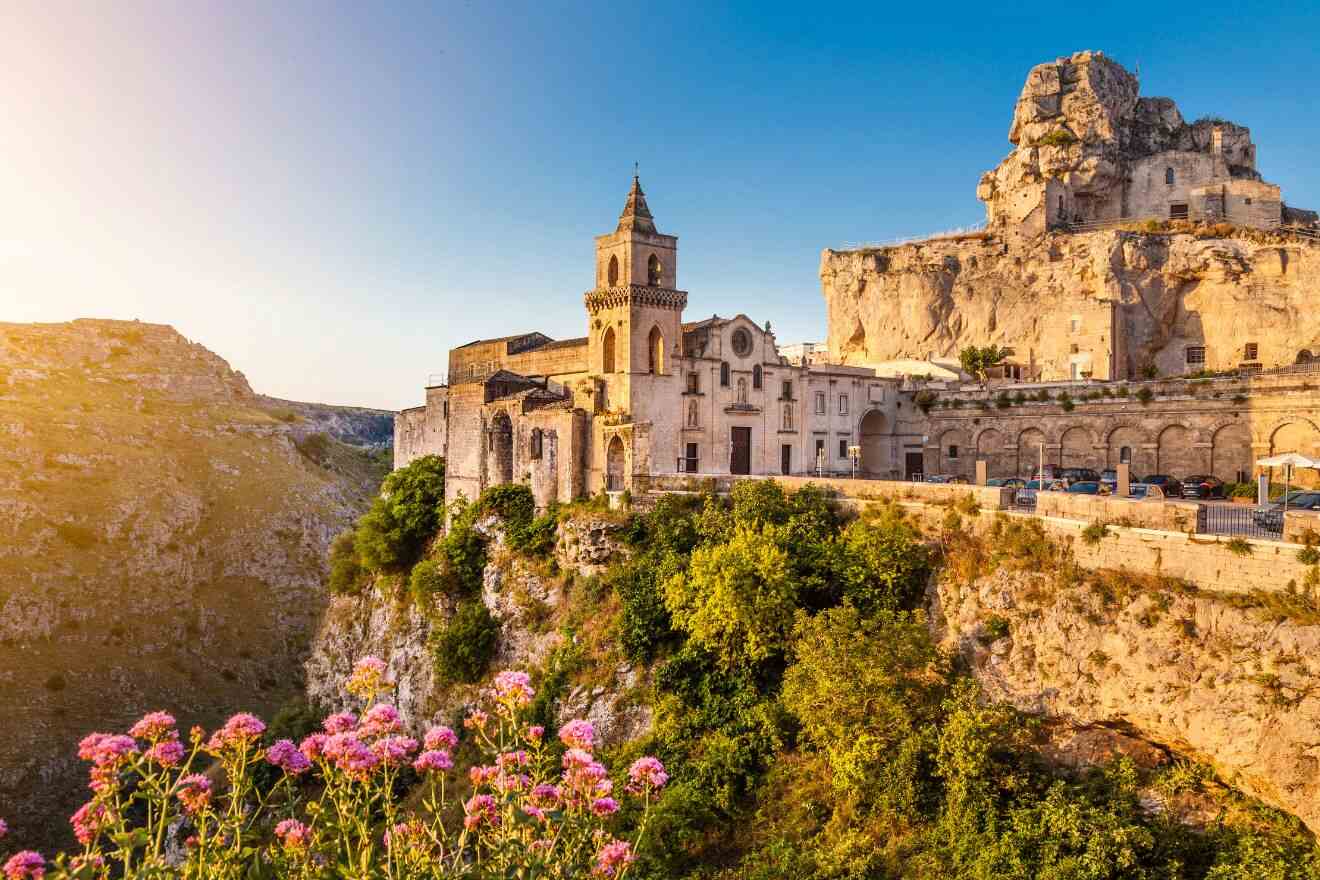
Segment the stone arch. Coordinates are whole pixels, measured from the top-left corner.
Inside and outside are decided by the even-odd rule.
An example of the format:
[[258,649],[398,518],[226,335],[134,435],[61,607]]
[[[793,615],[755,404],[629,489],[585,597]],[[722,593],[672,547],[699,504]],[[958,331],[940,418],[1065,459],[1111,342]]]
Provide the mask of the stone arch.
[[648,257],[647,268],[647,286],[656,287],[660,286],[663,275],[663,267],[657,255],[653,253]]
[[1106,437],[1106,463],[1108,467],[1114,468],[1123,463],[1129,464],[1130,477],[1133,482],[1139,481],[1144,476],[1155,472],[1153,459],[1148,448],[1149,441],[1144,431],[1139,426],[1128,424],[1119,424],[1110,429]]
[[607,283],[609,287],[617,287],[619,278],[619,263],[616,255],[612,255],[609,260],[607,274]]
[[[1271,455],[1294,452],[1313,458],[1320,456],[1320,430],[1309,418],[1282,418],[1273,426],[1269,434],[1269,449]],[[1291,481],[1293,485],[1312,487],[1316,486],[1320,475],[1315,470],[1294,468]],[[1270,473],[1271,481],[1283,480],[1285,475],[1280,468],[1273,468]]]
[[1011,476],[1015,461],[1010,461],[1004,449],[1005,444],[1003,432],[995,428],[987,427],[976,433],[973,443],[975,448],[975,458],[986,462],[987,476],[991,478],[998,477]]
[[489,451],[491,456],[490,477],[492,483],[497,485],[511,483],[513,479],[513,434],[511,420],[506,412],[500,411],[493,417],[490,428]]
[[1095,463],[1093,449],[1094,443],[1092,435],[1083,427],[1075,425],[1065,429],[1060,439],[1060,467],[1093,467]]
[[1183,476],[1201,471],[1200,463],[1197,459],[1197,451],[1193,446],[1192,433],[1182,424],[1170,424],[1161,429],[1156,440],[1156,455],[1155,467],[1156,473]]
[[1225,423],[1211,429],[1210,472],[1221,479],[1229,481],[1249,480],[1254,464],[1251,432],[1246,424],[1238,420]]
[[864,474],[872,476],[884,475],[893,468],[886,440],[887,421],[883,412],[877,409],[872,409],[865,414],[859,424],[860,443],[862,450],[861,469]]
[[602,373],[611,373],[615,372],[616,360],[616,339],[613,327],[608,327],[605,331],[602,338],[602,360],[601,369]]
[[969,445],[966,433],[962,428],[952,427],[944,430],[939,436],[938,467],[937,474],[965,474],[973,467],[970,463],[974,452]]
[[615,435],[607,442],[606,457],[606,491],[623,491],[626,484],[625,478],[626,472],[626,454],[623,442],[619,436]]
[[[1039,428],[1032,427],[1023,430],[1018,434],[1017,468],[1018,476],[1028,476],[1036,473],[1040,459],[1040,455],[1047,443],[1045,435]],[[1046,464],[1050,463],[1048,459],[1048,451],[1045,452]]]
[[1296,364],[1304,364],[1312,362],[1315,359],[1313,354],[1308,348],[1304,348],[1298,351],[1295,361]]
[[648,339],[648,371],[653,374],[664,374],[664,337],[657,324],[651,329]]

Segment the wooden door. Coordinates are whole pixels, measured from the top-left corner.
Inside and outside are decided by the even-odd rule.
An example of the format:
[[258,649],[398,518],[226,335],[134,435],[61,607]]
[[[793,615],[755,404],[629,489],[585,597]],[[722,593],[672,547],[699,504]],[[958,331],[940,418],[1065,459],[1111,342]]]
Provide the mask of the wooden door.
[[750,474],[751,432],[751,427],[732,427],[731,432],[732,446],[731,450],[730,471],[734,474]]
[[905,455],[905,477],[910,480],[915,476],[922,473],[924,468],[923,459],[923,454],[920,452],[907,452]]
[[792,445],[781,445],[781,473],[785,475],[791,474]]

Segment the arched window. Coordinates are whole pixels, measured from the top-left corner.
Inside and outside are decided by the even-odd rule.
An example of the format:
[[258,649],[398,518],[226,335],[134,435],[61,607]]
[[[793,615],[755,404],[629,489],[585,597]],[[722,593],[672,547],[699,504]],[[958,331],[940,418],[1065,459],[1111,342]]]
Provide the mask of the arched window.
[[1065,216],[1065,199],[1063,195],[1058,195],[1058,206],[1057,215],[1058,219],[1063,220]]
[[1132,452],[1131,447],[1127,446],[1120,447],[1119,456],[1119,463],[1124,464],[1130,464],[1132,459]]
[[608,287],[617,287],[619,275],[619,266],[617,256],[611,255],[608,266]]
[[657,325],[650,332],[648,342],[649,372],[657,375],[664,373],[664,338]]
[[730,382],[730,368],[728,362],[721,362],[720,369],[720,383],[721,387],[728,387]]
[[602,341],[602,373],[613,373],[615,370],[615,336],[614,329],[611,327],[606,329]]
[[762,369],[760,365],[754,365],[752,375],[753,388],[758,390],[762,388],[763,375],[762,374]]
[[662,264],[656,255],[653,252],[648,259],[647,269],[649,286],[659,286],[662,278]]
[[538,428],[534,428],[531,433],[530,440],[530,459],[538,459],[542,458],[543,439],[543,434],[542,430]]
[[1165,179],[1166,185],[1171,186],[1175,185],[1175,170],[1171,167],[1167,167],[1165,173]]
[[1307,349],[1301,349],[1297,355],[1295,362],[1299,364],[1309,363],[1314,359],[1312,353]]

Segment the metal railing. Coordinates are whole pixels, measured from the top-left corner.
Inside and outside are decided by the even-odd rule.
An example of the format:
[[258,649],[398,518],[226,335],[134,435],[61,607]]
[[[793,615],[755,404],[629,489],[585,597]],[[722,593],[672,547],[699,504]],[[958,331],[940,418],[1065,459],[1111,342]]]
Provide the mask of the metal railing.
[[1283,510],[1262,506],[1214,502],[1205,504],[1198,510],[1196,532],[1201,534],[1248,537],[1282,541],[1283,525]]

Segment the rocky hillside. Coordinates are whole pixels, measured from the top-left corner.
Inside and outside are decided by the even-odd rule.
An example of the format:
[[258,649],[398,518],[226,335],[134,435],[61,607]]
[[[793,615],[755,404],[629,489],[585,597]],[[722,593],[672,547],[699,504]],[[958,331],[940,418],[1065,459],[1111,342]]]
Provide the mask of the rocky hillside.
[[1148,364],[1166,376],[1185,372],[1184,346],[1205,345],[1209,359],[1224,358],[1224,366],[1236,366],[1247,342],[1256,342],[1263,363],[1292,363],[1299,349],[1320,345],[1320,318],[1312,306],[1311,293],[1320,282],[1320,244],[1284,234],[1213,228],[1172,227],[1155,231],[1113,230],[1081,234],[1052,233],[1034,240],[1003,240],[982,234],[874,250],[824,251],[819,271],[828,312],[829,348],[846,362],[864,364],[900,358],[955,354],[966,345],[996,344],[1013,347],[1022,362],[1032,358],[1061,378],[1069,374],[1071,316],[1082,314],[1083,345],[1107,349],[1110,342],[1096,331],[1108,321],[1096,314],[1114,306],[1117,330],[1127,342],[1115,366],[1114,378],[1139,378]]
[[1029,537],[1035,548],[1017,560],[1001,541],[1001,565],[977,570],[959,564],[944,570],[933,590],[932,622],[944,647],[964,657],[987,696],[1059,725],[1067,733],[1060,748],[1077,760],[1098,743],[1145,755],[1157,764],[1177,755],[1204,763],[1231,785],[1299,817],[1314,831],[1320,831],[1320,745],[1320,699],[1315,692],[1320,676],[1320,616],[1303,603],[1263,607],[1240,596],[1211,596],[1172,578],[1116,572],[1084,574],[1068,566],[1065,552],[1037,534]]
[[66,836],[62,820],[86,797],[73,745],[89,729],[119,729],[149,708],[176,712],[183,724],[210,724],[237,708],[272,710],[301,689],[300,664],[324,602],[325,557],[331,538],[362,510],[379,485],[382,469],[367,453],[301,427],[286,409],[252,393],[244,377],[215,355],[166,326],[114,321],[79,321],[52,325],[0,324],[0,646],[0,688],[7,697],[0,725],[0,806],[21,841]]
[[343,443],[373,449],[384,449],[392,446],[394,412],[358,407],[350,407],[292,401],[262,396],[262,404],[280,418],[294,426],[296,435],[303,436],[321,432]]

